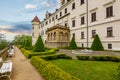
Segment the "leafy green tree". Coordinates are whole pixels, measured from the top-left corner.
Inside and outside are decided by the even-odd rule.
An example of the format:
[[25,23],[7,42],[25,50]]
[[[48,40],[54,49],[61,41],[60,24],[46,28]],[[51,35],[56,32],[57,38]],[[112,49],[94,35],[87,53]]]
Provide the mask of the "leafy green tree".
[[35,51],[33,52],[40,52],[44,51],[45,48],[42,40],[41,36],[39,36],[37,41],[34,46],[33,50]]
[[30,40],[28,39],[32,36],[20,35],[16,35],[14,38],[13,42],[12,43],[17,45],[21,45],[22,47],[30,45],[29,46],[33,45],[32,44],[32,40]]
[[9,45],[8,41],[5,39],[3,38],[5,38],[4,34],[0,33],[0,50],[4,49],[5,48]]
[[102,44],[98,35],[97,34],[94,38],[94,40],[91,46],[91,49],[97,51],[103,51],[104,49]]
[[7,47],[8,45],[8,44],[7,40],[0,40],[0,50],[1,50]]
[[77,46],[74,38],[72,38],[69,45],[69,49],[77,49]]
[[24,48],[28,50],[32,49],[32,37],[30,36],[26,36],[26,38],[24,42]]

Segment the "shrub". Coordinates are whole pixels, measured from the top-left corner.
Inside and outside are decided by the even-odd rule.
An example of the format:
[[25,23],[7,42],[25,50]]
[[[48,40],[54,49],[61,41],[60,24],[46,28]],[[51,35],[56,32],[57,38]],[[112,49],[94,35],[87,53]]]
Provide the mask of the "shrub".
[[62,70],[56,66],[51,63],[44,60],[39,57],[32,57],[30,61],[31,61],[31,62],[42,76],[47,80],[79,80],[79,79]]
[[90,56],[92,57],[88,56],[78,56],[76,57],[80,60],[86,60],[99,61],[107,61],[120,62],[120,58],[115,57],[111,56]]
[[23,48],[21,48],[21,50],[25,57],[30,58],[34,56],[39,56],[44,55],[55,54],[55,50],[53,49],[47,51],[41,52],[33,52],[26,50]]
[[120,64],[117,69],[116,78],[116,80],[120,80]]
[[35,44],[34,49],[33,47],[34,52],[41,52],[45,50],[43,42],[41,36],[39,36],[37,42]]
[[21,50],[25,57],[29,58],[29,56],[31,53],[27,50],[26,50],[23,48],[21,48]]
[[69,49],[77,49],[77,46],[74,38],[73,37],[69,45]]
[[120,60],[119,58],[110,56],[93,56],[92,55],[91,60],[98,61],[110,61],[119,62]]
[[64,54],[54,54],[50,55],[46,55],[40,56],[42,59],[49,60],[62,59],[72,59],[72,57],[70,57]]
[[51,48],[45,47],[45,49],[49,49],[47,50],[54,49],[55,51],[59,51],[59,48]]
[[91,46],[91,49],[97,51],[103,51],[104,49],[100,40],[99,36],[97,35],[96,35],[93,42]]
[[44,55],[55,54],[55,50],[53,49],[50,50],[45,52],[41,52],[29,54],[28,58],[30,58],[34,56],[39,56]]
[[78,56],[76,57],[80,60],[90,60],[90,56]]

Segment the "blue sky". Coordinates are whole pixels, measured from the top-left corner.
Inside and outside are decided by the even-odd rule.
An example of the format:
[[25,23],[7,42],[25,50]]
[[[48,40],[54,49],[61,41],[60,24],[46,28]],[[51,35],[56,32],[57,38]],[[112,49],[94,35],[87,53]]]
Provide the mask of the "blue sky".
[[60,0],[1,0],[0,5],[0,33],[6,34],[5,35],[8,40],[12,40],[15,35],[24,34],[31,34],[31,21],[34,17],[35,16],[37,15],[40,19],[40,21],[42,21],[44,17],[47,10],[50,12],[54,12],[56,8],[59,8],[60,6]]

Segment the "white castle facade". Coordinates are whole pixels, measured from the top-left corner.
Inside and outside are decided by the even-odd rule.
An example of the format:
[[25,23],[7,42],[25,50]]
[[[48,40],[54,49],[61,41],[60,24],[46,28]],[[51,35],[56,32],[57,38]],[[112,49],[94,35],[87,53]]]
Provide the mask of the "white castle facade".
[[[120,29],[120,0],[61,0],[61,7],[58,9],[53,13],[46,12],[46,18],[41,23],[37,17],[37,15],[32,21],[32,40],[33,45],[34,45],[39,35],[41,35],[45,43],[48,41],[49,43],[49,35],[45,32],[49,29],[56,26],[56,25],[60,25],[64,27],[69,28],[69,32],[68,35],[70,39],[67,41],[70,41],[72,37],[74,37],[78,47],[90,47],[93,41],[95,35],[98,34],[103,45],[105,50],[120,50],[120,33],[119,35]],[[53,35],[54,37],[57,35]],[[55,42],[53,41],[51,41],[53,43]],[[63,35],[64,37],[66,36],[64,35]],[[52,40],[52,36],[51,38],[51,40]],[[55,45],[54,44],[50,44],[53,45]],[[55,29],[54,27],[53,29]],[[50,34],[52,35],[52,33]]]

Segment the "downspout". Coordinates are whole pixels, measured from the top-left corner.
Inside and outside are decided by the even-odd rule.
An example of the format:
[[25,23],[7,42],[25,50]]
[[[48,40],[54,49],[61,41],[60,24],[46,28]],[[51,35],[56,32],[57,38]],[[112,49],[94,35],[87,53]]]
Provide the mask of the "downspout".
[[88,31],[88,0],[86,0],[86,8],[87,16],[86,21],[87,33],[87,49],[89,46],[89,42],[88,37],[89,39],[88,34],[89,36]]

